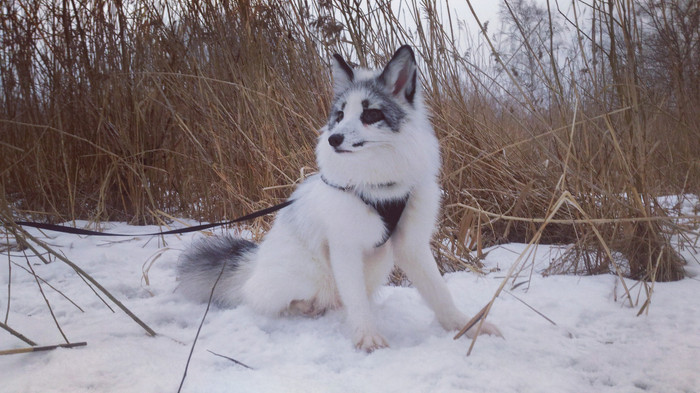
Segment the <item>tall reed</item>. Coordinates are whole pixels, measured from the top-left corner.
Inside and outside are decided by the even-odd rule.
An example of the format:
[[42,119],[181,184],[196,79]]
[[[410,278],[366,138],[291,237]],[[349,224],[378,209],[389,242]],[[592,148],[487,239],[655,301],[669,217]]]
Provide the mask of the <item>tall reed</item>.
[[[2,84],[0,158],[0,186],[16,214],[52,220],[124,220],[138,224],[156,221],[164,213],[211,221],[235,216],[283,200],[305,175],[315,170],[313,148],[318,130],[326,119],[331,91],[327,60],[332,52],[340,52],[360,66],[383,64],[399,44],[413,44],[419,56],[423,84],[443,151],[444,212],[435,244],[443,270],[463,269],[488,245],[506,241],[528,242],[564,192],[570,193],[583,210],[561,208],[542,234],[542,241],[575,244],[571,253],[552,269],[592,274],[611,271],[613,262],[603,251],[608,246],[622,254],[628,276],[652,281],[682,278],[682,260],[668,239],[680,230],[657,200],[662,195],[700,193],[700,121],[697,109],[700,102],[697,4],[681,0],[654,2],[617,0],[570,3],[579,13],[562,15],[549,2],[546,9],[521,1],[503,3],[504,36],[494,38],[482,20],[479,35],[468,40],[469,53],[464,53],[462,20],[479,16],[479,10],[460,15],[436,0],[407,1],[400,10],[387,1],[192,1],[162,2],[154,0],[71,2],[12,0],[4,3],[0,31],[0,80]],[[664,62],[673,70],[670,87],[665,81]]]

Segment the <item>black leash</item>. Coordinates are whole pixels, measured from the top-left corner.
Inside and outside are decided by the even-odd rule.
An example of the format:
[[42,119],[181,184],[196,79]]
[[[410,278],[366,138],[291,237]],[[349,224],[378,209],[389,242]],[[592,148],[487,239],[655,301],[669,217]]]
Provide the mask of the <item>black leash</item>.
[[288,206],[294,201],[288,200],[280,204],[263,209],[229,221],[207,224],[160,232],[141,234],[125,234],[98,232],[84,229],[52,224],[34,222],[20,221],[14,221],[17,225],[47,230],[79,235],[98,236],[119,236],[124,237],[147,236],[154,236],[176,234],[181,234],[208,229],[215,227],[228,225],[250,220],[272,213]]

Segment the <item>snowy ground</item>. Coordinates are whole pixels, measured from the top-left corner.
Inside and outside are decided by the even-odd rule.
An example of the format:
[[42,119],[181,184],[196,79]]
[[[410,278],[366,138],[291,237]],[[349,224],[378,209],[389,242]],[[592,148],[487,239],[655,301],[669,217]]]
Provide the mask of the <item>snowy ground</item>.
[[[379,294],[374,312],[391,347],[368,354],[354,350],[340,312],[331,312],[317,319],[263,317],[244,307],[208,312],[182,392],[700,392],[700,282],[697,277],[673,283],[655,283],[650,313],[637,318],[637,310],[621,300],[623,292],[613,275],[589,277],[558,276],[542,277],[539,273],[558,250],[540,245],[535,260],[535,269],[529,289],[526,284],[499,296],[488,320],[498,325],[507,339],[481,337],[470,357],[466,357],[469,339],[452,340],[453,332],[444,332],[413,287],[385,287]],[[179,254],[198,234],[168,237],[165,245],[159,238],[90,238],[52,233],[47,241],[92,275],[159,334],[153,339],[121,311],[111,312],[66,265],[59,261],[44,266],[37,258],[29,258],[36,273],[77,302],[83,313],[46,285],[42,286],[69,341],[87,341],[86,347],[0,357],[0,392],[176,392],[205,306],[191,302],[176,292],[175,265]],[[63,342],[31,275],[12,264],[10,307],[7,324],[43,346]],[[473,315],[491,299],[505,272],[526,246],[512,243],[489,250],[486,263],[501,270],[484,276],[461,272],[445,276],[459,307]],[[0,321],[4,321],[7,308],[8,268],[6,256],[0,264]],[[0,329],[0,350],[25,347],[24,343]],[[106,229],[114,232],[143,233],[159,228],[135,227],[111,222]],[[520,302],[515,296],[556,322],[555,326]],[[254,368],[247,369],[208,351],[231,357]],[[11,260],[26,268],[26,260],[14,250]],[[697,262],[692,262],[687,268],[692,275],[700,273]],[[151,263],[147,283],[142,276]],[[632,291],[635,297],[642,287],[637,284]]]

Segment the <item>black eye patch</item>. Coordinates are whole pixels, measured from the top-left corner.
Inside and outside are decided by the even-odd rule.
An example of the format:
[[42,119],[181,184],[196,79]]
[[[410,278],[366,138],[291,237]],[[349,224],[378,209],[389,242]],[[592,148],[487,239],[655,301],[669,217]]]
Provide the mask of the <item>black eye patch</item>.
[[364,109],[360,117],[363,124],[373,124],[386,119],[385,118],[384,113],[379,109]]
[[341,122],[344,116],[344,112],[342,111],[338,111],[336,114],[336,122]]

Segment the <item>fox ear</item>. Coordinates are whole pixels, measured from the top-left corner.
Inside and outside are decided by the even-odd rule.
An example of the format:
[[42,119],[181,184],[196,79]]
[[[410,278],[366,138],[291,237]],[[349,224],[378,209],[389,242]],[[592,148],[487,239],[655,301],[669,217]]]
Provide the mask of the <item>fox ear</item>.
[[354,73],[351,67],[347,63],[338,53],[333,54],[332,70],[333,80],[333,89],[334,95],[338,96],[350,86],[354,79]]
[[379,82],[385,85],[388,91],[396,97],[404,97],[408,103],[413,103],[415,97],[417,78],[417,68],[413,51],[409,45],[402,45],[395,53],[378,78]]

